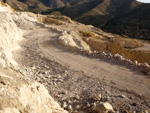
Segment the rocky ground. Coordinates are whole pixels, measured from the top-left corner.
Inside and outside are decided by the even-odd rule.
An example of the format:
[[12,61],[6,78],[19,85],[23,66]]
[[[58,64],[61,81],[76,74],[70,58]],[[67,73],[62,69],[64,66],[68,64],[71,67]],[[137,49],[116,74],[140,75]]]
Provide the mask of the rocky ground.
[[[41,109],[44,110],[45,107],[36,110],[34,109],[42,107],[40,106],[36,106],[36,101],[40,101],[42,97],[44,103],[52,108],[51,110],[47,109],[49,111],[54,112],[66,112],[62,108],[70,112],[78,113],[93,113],[97,112],[99,113],[112,112],[121,113],[125,112],[130,113],[146,113],[150,112],[150,103],[149,64],[140,64],[124,58],[118,54],[112,55],[109,53],[93,51],[87,43],[82,40],[81,35],[78,31],[82,30],[98,32],[100,36],[104,36],[109,38],[114,36],[111,34],[105,33],[100,30],[95,28],[92,26],[86,26],[82,24],[72,21],[66,17],[51,17],[51,19],[42,19],[45,17],[41,15],[35,15],[31,13],[19,12],[7,12],[6,16],[4,12],[0,14],[6,17],[6,23],[10,21],[13,22],[12,26],[6,26],[7,24],[2,24],[0,28],[6,28],[3,30],[8,32],[14,42],[13,46],[9,48],[5,48],[8,46],[9,42],[3,44],[5,51],[9,51],[17,44],[18,48],[13,50],[13,54],[12,59],[8,60],[8,67],[2,66],[3,70],[11,69],[15,73],[19,73],[21,78],[26,78],[26,81],[22,80],[17,84],[16,84],[19,88],[19,92],[22,91],[20,87],[22,87],[21,83],[25,82],[25,84],[29,83],[29,85],[22,86],[24,87],[22,94],[25,92],[29,92],[29,93],[25,93],[27,95],[21,96],[22,102],[31,103],[29,104],[21,103],[27,107],[20,107],[21,111],[17,111],[14,113],[22,112],[26,112],[22,110],[27,109],[27,112],[40,112]],[[43,97],[53,99],[47,95],[41,94],[40,99],[37,96],[39,92],[39,88],[37,87],[39,83],[43,84],[42,89],[45,85],[46,88],[49,93],[59,104],[55,103],[47,103]],[[10,87],[14,85],[8,84],[2,81],[1,80],[0,85]],[[30,94],[30,89],[32,93],[32,85],[36,90],[34,94],[31,93]],[[21,40],[18,39],[14,41],[15,38],[13,36],[21,37]],[[18,28],[12,32],[11,32],[7,28],[11,29]],[[0,110],[6,106],[3,103],[4,106],[0,106]],[[7,52],[5,54],[8,58],[10,54],[9,55]],[[30,96],[34,101],[26,101],[30,100]],[[7,36],[3,38],[7,40]],[[23,99],[27,96],[27,100]],[[16,31],[19,31],[16,36]],[[4,89],[2,86],[1,88],[3,91]],[[1,111],[5,113],[4,109]],[[35,101],[34,105],[31,104]],[[4,102],[2,97],[2,103]],[[10,103],[7,100],[6,103]],[[33,98],[34,96],[38,98],[34,98]],[[55,106],[50,106],[52,104]],[[2,64],[2,60],[0,63]],[[28,107],[30,105],[32,107]],[[61,109],[59,105],[62,107]]]
[[[128,69],[115,63],[108,60],[95,58],[92,56],[87,56],[83,54],[77,52],[73,52],[64,47],[60,46],[57,39],[61,36],[61,32],[58,27],[58,25],[45,26],[45,25],[38,23],[32,23],[29,25],[20,24],[17,26],[22,29],[23,33],[24,40],[20,42],[21,50],[15,53],[15,59],[21,68],[19,70],[27,75],[32,78],[45,85],[48,90],[53,97],[58,101],[63,108],[71,112],[73,111],[94,113],[98,105],[99,105],[103,102],[109,102],[113,107],[115,111],[126,112],[124,111],[139,112],[149,110],[150,105],[149,96],[149,88],[150,88],[148,84],[149,78],[145,76],[140,72],[133,70]],[[68,26],[59,25],[59,27],[64,27],[62,28],[70,31],[78,26],[80,30],[85,25],[71,24],[69,29]]]
[[[16,24],[12,18],[11,14],[13,14],[13,10],[10,9],[7,5],[0,2],[0,30],[0,43],[1,41],[0,48],[0,113],[42,113],[40,112],[49,113],[66,113],[68,112],[63,109],[62,109],[58,103],[51,97],[47,89],[41,84],[37,82],[33,79],[16,70],[17,63],[15,61],[12,57],[12,51],[17,50],[20,48],[20,47],[17,42],[22,40],[23,39],[21,31],[16,25]],[[13,15],[16,16],[17,18],[17,15]]]
[[0,113],[34,113],[32,112],[39,113],[43,112],[46,113],[54,113],[52,112],[58,113],[62,112],[63,113],[67,113],[67,111],[66,111],[60,107],[58,103],[54,101],[54,100],[49,94],[46,88],[41,84],[35,81],[20,73],[15,71],[14,68],[8,68],[6,69],[0,69]]

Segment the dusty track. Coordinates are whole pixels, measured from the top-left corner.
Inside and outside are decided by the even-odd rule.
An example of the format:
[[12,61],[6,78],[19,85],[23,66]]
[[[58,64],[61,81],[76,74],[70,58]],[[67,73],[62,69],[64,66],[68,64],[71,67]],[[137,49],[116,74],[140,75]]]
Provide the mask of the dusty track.
[[[74,105],[72,106],[77,109],[76,105],[80,104],[82,109],[84,109],[82,105],[86,104],[87,100],[91,103],[90,96],[95,93],[101,93],[104,101],[109,101],[113,105],[116,110],[124,110],[126,109],[139,111],[143,109],[149,109],[150,107],[148,104],[150,101],[150,78],[141,74],[137,71],[132,71],[124,67],[115,64],[90,57],[85,56],[78,53],[72,52],[60,46],[57,42],[57,39],[61,33],[53,31],[51,28],[47,28],[42,25],[36,23],[26,26],[18,26],[23,30],[24,40],[20,44],[23,49],[15,53],[15,58],[18,63],[25,68],[31,67],[35,64],[36,69],[31,71],[35,76],[32,77],[45,84],[54,97],[60,102],[65,101],[72,100],[67,103]],[[61,78],[61,81],[56,81],[56,84],[51,84],[51,78],[57,78],[57,79]],[[75,101],[73,98],[78,96],[79,94],[80,99]],[[47,70],[48,74],[42,73],[42,72]],[[67,93],[61,94],[64,89]],[[126,98],[121,97],[121,95],[125,95]],[[74,30],[76,27],[74,25]],[[37,76],[40,78],[38,80]],[[137,103],[136,105],[133,103]]]

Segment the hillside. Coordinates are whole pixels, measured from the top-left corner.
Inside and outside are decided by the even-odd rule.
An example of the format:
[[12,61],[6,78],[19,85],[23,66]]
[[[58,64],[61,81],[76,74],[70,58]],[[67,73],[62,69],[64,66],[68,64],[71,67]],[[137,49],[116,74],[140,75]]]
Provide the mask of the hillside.
[[0,0],[2,2],[4,2],[8,4],[12,7],[17,10],[28,11],[35,12],[37,13],[43,11],[47,11],[49,9],[58,8],[63,7],[70,4],[70,3],[76,1],[74,2],[79,1],[81,0],[75,0],[77,1],[73,0]]
[[48,15],[36,14],[29,12],[17,12],[8,5],[0,2],[0,48],[0,113],[76,113],[109,113],[111,112],[116,113],[120,112],[121,113],[150,113],[150,84],[149,80],[150,72],[150,44],[136,39],[131,39],[125,36],[123,36],[105,32],[91,25],[87,25],[71,20],[69,17],[61,15]]
[[72,18],[74,20],[81,22],[85,24],[91,24],[97,27],[98,27],[104,24],[109,20],[115,17],[117,17],[125,14],[128,13],[137,7],[140,3],[135,0],[48,0],[50,1],[44,0],[3,0],[7,3],[13,7],[14,9],[32,11],[37,12],[41,12],[44,14],[48,14],[55,11],[59,11],[62,14]]
[[27,11],[36,12],[34,13],[51,14],[60,15],[62,14],[67,16],[74,20],[88,25],[92,25],[99,28],[102,28],[104,31],[109,32],[126,35],[133,38],[148,39],[150,39],[149,32],[149,19],[149,11],[149,4],[143,4],[134,0],[47,0],[0,0],[7,3],[17,10]]
[[[22,15],[16,12],[6,4],[0,2],[0,43],[1,41],[0,48],[0,113],[34,113],[32,112],[39,113],[43,112],[46,113],[54,113],[52,112],[58,113],[63,112],[61,113],[66,113],[68,112],[63,109],[62,109],[58,103],[50,96],[47,89],[41,84],[31,78],[27,75],[27,71],[23,71],[21,67],[19,67],[17,62],[14,60],[13,55],[13,51],[17,51],[21,48],[18,42],[23,40],[22,31],[17,25],[18,24],[15,23],[20,21],[26,23],[28,19],[34,23],[35,19],[31,17],[27,16],[27,13],[22,13]],[[16,18],[19,21],[15,21]]]
[[92,25],[97,26],[95,27],[100,27],[100,26],[105,24],[108,20],[112,19],[112,18],[120,16],[130,12],[131,11],[139,5],[139,3],[134,0],[97,0],[93,0],[84,2],[80,5],[73,5],[69,7],[67,7],[61,10],[60,12],[64,15],[68,16],[75,20],[85,24]]
[[42,10],[45,10],[50,9],[43,4],[43,3],[38,0],[0,0],[0,1],[4,2],[8,4],[13,8],[16,10],[22,11],[26,11],[39,12]]
[[107,23],[106,25],[102,27],[103,30],[109,32],[120,34],[126,35],[130,37],[137,38],[141,39],[150,40],[150,4],[142,4],[139,8],[126,15],[116,18],[113,19],[108,22]]

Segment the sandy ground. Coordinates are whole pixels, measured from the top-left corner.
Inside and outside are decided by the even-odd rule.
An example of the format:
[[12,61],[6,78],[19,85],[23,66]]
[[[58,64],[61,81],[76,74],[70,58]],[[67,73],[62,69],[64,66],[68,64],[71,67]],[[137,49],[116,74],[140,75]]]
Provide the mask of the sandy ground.
[[[35,65],[39,72],[44,70],[49,71],[49,76],[54,75],[51,77],[58,77],[58,75],[61,75],[63,81],[59,82],[55,85],[50,85],[48,82],[46,85],[49,90],[52,94],[52,96],[60,102],[65,101],[69,98],[73,102],[67,102],[70,104],[75,105],[71,98],[80,95],[80,105],[82,100],[83,104],[85,104],[82,98],[87,99],[92,93],[101,93],[103,97],[103,101],[107,100],[113,105],[116,110],[122,110],[126,109],[131,110],[135,110],[139,111],[145,109],[150,110],[150,81],[150,77],[144,75],[137,71],[134,71],[118,65],[105,61],[82,55],[78,53],[70,51],[62,47],[58,44],[57,40],[60,35],[60,33],[54,31],[50,28],[47,28],[42,25],[35,23],[27,27],[26,25],[19,26],[23,31],[23,37],[25,38],[20,44],[23,49],[15,53],[15,58],[17,62],[21,65],[25,67],[32,67],[32,65]],[[67,91],[69,93],[59,96],[61,97],[57,96],[62,89]],[[118,95],[124,95],[128,98],[121,99]],[[75,25],[70,28],[71,30],[76,29],[78,25]],[[50,68],[48,69],[43,68],[46,64]],[[50,81],[50,78],[46,77],[47,81]],[[64,26],[63,30],[64,29],[70,29]],[[132,104],[136,102],[140,104]],[[80,25],[80,29],[82,28]]]

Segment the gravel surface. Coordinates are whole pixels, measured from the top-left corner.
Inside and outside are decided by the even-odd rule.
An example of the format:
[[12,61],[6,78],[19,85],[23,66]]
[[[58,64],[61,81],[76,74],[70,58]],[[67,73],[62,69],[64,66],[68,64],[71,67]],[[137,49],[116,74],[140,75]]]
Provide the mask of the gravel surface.
[[[126,68],[107,61],[103,61],[102,59],[98,59],[86,56],[66,49],[58,44],[57,40],[61,33],[55,31],[49,27],[45,27],[41,24],[35,23],[30,23],[30,25],[23,25],[17,26],[22,29],[23,33],[24,40],[20,41],[21,50],[14,52],[14,58],[21,68],[18,70],[23,73],[45,85],[48,90],[51,94],[61,105],[61,106],[70,111],[83,111],[91,113],[94,112],[94,107],[98,105],[101,102],[109,102],[113,107],[115,111],[121,111],[119,112],[127,111],[138,112],[146,110],[150,111],[150,78],[145,76],[141,73],[137,71],[132,71]],[[98,100],[93,99],[93,95],[97,95],[101,94],[102,98]],[[78,25],[74,24],[74,29],[76,29]],[[63,28],[69,30],[69,27],[67,27]],[[73,28],[71,25],[71,31]],[[80,25],[80,30],[82,27]]]

